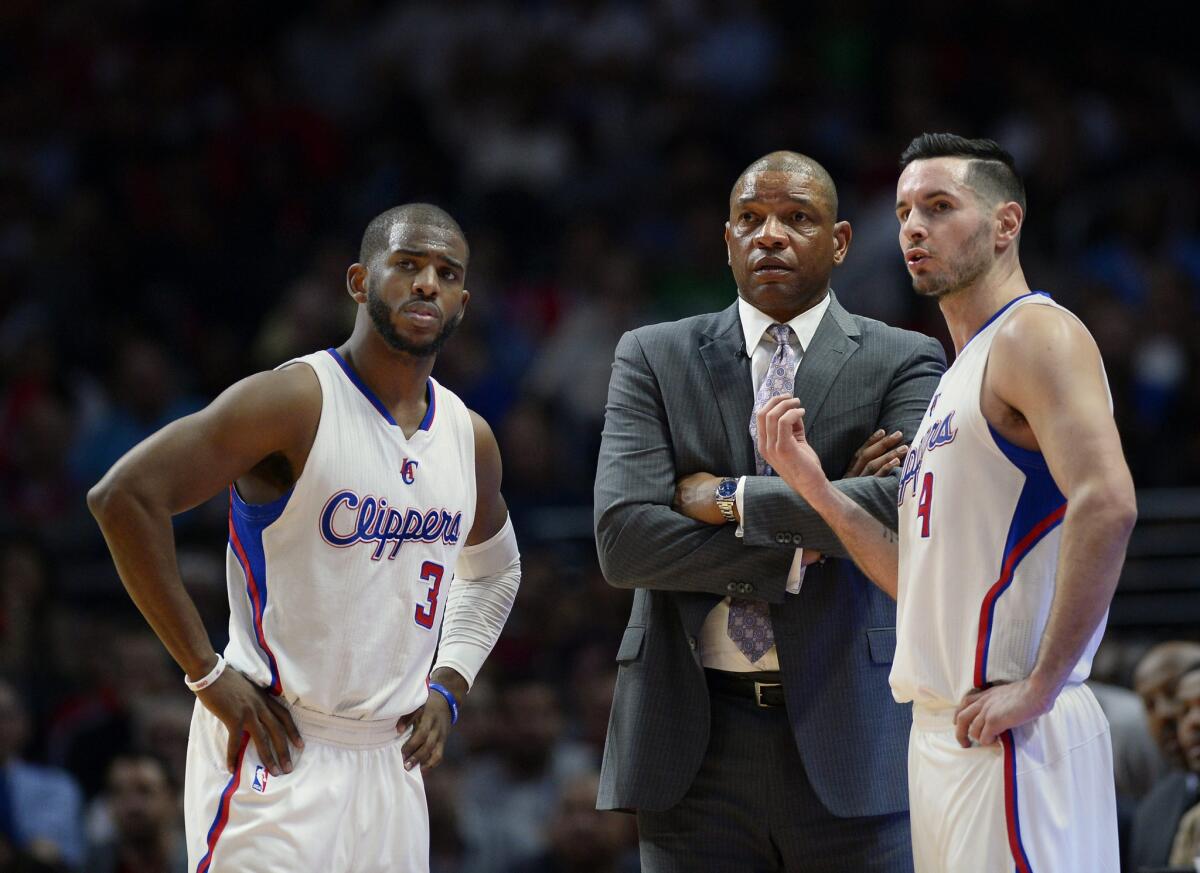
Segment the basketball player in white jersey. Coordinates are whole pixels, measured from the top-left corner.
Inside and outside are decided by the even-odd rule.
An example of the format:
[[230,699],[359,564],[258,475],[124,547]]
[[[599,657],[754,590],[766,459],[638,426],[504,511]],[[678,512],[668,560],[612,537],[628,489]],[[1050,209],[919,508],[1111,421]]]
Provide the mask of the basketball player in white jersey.
[[874,582],[898,599],[898,643],[890,681],[897,701],[914,701],[909,774],[915,865],[920,873],[1118,871],[1115,795],[1107,721],[1083,681],[1090,671],[1136,514],[1134,490],[1116,430],[1103,366],[1094,340],[1077,319],[1042,292],[1031,292],[1019,264],[1018,244],[1025,213],[1024,189],[1009,155],[993,142],[927,133],[913,141],[903,155],[896,204],[902,250],[917,293],[937,299],[956,347],[957,358],[943,376],[902,468],[897,535],[829,486],[803,432],[803,398],[782,398],[760,415],[761,452],[768,462],[822,514]]
[[[503,498],[499,450],[488,424],[430,376],[437,351],[465,314],[468,245],[456,221],[436,206],[409,203],[372,220],[346,284],[359,309],[352,336],[339,348],[316,352],[233,385],[205,409],[168,426],[127,453],[88,495],[123,583],[198,695],[186,762],[185,811],[191,871],[427,871],[429,826],[420,768],[437,765],[458,705],[503,627],[520,581],[519,555]],[[229,645],[216,654],[176,568],[171,517],[227,489],[229,494],[228,586],[231,612]]]

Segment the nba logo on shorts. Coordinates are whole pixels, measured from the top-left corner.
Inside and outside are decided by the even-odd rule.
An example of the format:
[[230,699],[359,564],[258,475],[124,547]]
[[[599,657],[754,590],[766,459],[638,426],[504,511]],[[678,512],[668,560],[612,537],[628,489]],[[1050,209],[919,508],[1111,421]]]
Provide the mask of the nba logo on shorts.
[[251,788],[260,794],[265,792],[268,776],[268,772],[262,764],[256,766],[254,776]]
[[415,480],[415,471],[418,465],[417,461],[405,458],[402,464],[401,471],[402,480],[407,484],[413,484]]

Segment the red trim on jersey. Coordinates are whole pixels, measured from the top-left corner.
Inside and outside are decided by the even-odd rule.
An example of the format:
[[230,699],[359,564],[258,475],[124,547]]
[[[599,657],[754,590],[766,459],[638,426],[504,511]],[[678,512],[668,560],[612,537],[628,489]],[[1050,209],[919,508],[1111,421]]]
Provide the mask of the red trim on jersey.
[[246,577],[251,600],[256,639],[268,658],[272,680],[268,690],[274,695],[279,696],[282,692],[281,682],[275,657],[266,640],[263,625],[263,610],[261,591],[234,525],[231,507],[229,522],[230,542],[234,549],[235,555]]
[[1018,795],[1016,777],[1016,766],[1015,743],[1011,730],[1007,730],[999,736],[1004,752],[1005,782],[1005,808],[1009,845],[1016,867],[1016,873],[1032,873],[1032,869],[1021,839],[1018,810]]
[[214,849],[228,821],[231,799],[240,784],[240,776],[245,753],[249,742],[249,733],[243,733],[240,747],[234,772],[221,795],[216,815],[207,836],[207,851],[196,868],[196,873],[207,873],[211,865]]
[[974,675],[975,688],[986,688],[985,661],[992,627],[995,604],[1000,594],[1011,584],[1016,567],[1026,554],[1048,530],[1059,523],[1065,515],[1068,506],[1064,503],[1035,525],[1011,550],[1005,557],[999,578],[988,591],[983,601],[980,612]]

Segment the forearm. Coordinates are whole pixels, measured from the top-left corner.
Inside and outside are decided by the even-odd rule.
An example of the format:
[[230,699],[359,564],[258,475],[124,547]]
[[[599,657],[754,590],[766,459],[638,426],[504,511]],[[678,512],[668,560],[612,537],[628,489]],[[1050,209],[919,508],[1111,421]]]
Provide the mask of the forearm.
[[[595,531],[601,567],[608,582],[614,587],[703,592],[725,596],[731,593],[776,602],[782,602],[791,552],[750,547],[736,537],[734,525],[714,526],[686,518],[668,507],[654,504],[620,504],[599,514]],[[728,586],[740,582],[751,582],[754,591],[736,592]]]
[[839,483],[826,482],[825,486],[811,495],[810,505],[829,525],[833,533],[845,547],[850,557],[873,582],[893,599],[897,598],[898,582],[898,537],[896,532],[885,525],[848,495],[837,487]]
[[[744,540],[747,545],[792,549],[799,546],[833,557],[850,558],[850,552],[827,521],[802,497],[779,477],[754,476],[746,479],[745,513],[742,519]],[[835,481],[831,485],[862,507],[885,527],[894,531],[897,523],[896,496],[897,480],[893,475],[880,478],[863,476]]]
[[174,659],[189,678],[198,679],[206,675],[217,662],[213,647],[196,607],[184,587],[178,571],[170,513],[127,491],[101,483],[88,494],[88,505],[100,526],[123,584],[135,604]]
[[1064,520],[1054,595],[1031,680],[1053,698],[1067,681],[1108,609],[1118,582],[1135,516],[1131,503],[1095,492],[1071,497]]

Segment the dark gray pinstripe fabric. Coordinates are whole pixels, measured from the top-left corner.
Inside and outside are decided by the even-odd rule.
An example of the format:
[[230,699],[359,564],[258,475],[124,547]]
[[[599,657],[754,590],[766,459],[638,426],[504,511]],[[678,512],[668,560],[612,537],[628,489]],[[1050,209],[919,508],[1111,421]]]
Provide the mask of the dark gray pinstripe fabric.
[[[595,526],[600,563],[610,585],[636,589],[632,614],[618,651],[619,675],[606,744],[598,808],[665,810],[680,801],[700,767],[709,738],[709,699],[695,645],[704,617],[720,599],[748,582],[752,591],[736,593],[770,602],[792,731],[814,792],[833,814],[845,817],[880,815],[907,809],[905,759],[910,713],[892,701],[887,679],[895,643],[894,604],[844,559],[809,566],[801,593],[785,597],[786,571],[798,543],[837,557],[846,552],[819,517],[778,479],[757,477],[747,426],[753,400],[749,365],[736,304],[721,312],[627,332],[616,349],[595,486]],[[946,362],[940,346],[930,338],[847,313],[834,298],[798,368],[794,392],[805,401],[810,438],[831,479],[843,474],[855,449],[878,427],[914,434]],[[745,540],[735,538],[733,525],[715,527],[690,521],[669,508],[677,478],[698,471],[734,476],[747,475]],[[861,478],[838,486],[878,517],[895,527],[895,479]]]

